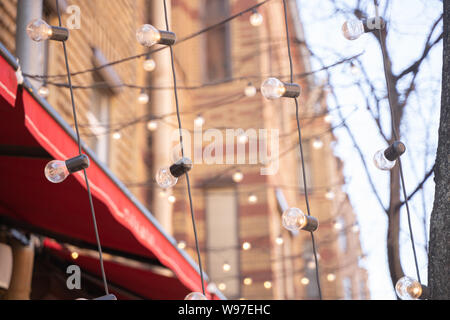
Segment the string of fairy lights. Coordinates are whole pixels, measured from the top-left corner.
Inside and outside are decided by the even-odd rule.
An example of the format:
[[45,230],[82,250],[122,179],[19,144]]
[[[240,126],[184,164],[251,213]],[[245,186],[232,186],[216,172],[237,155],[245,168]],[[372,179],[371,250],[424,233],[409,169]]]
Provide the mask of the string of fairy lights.
[[[186,296],[185,300],[206,300],[207,296],[204,284],[202,265],[194,212],[190,181],[188,172],[193,168],[193,162],[184,155],[183,132],[177,89],[192,90],[239,80],[249,81],[238,99],[255,96],[258,92],[252,81],[261,77],[246,76],[193,86],[177,87],[173,48],[174,44],[186,41],[220,26],[250,11],[250,24],[256,27],[263,23],[264,18],[256,9],[271,0],[266,0],[229,17],[217,23],[192,34],[178,41],[175,34],[169,30],[168,16],[166,2],[163,0],[166,30],[159,30],[149,24],[142,25],[136,32],[137,41],[146,48],[152,48],[156,43],[163,46],[145,53],[125,58],[86,70],[71,73],[68,62],[66,43],[69,37],[68,29],[62,27],[58,0],[56,4],[59,21],[59,26],[51,26],[41,19],[35,19],[28,24],[27,33],[33,41],[52,40],[62,42],[67,73],[62,75],[24,75],[31,78],[42,80],[43,84],[38,92],[45,98],[49,95],[48,85],[60,87],[68,87],[70,91],[74,124],[77,137],[79,156],[64,160],[53,160],[46,165],[45,175],[50,182],[59,183],[63,181],[71,174],[83,171],[88,193],[105,293],[109,295],[108,287],[103,265],[102,251],[86,169],[90,166],[88,157],[83,154],[73,90],[99,88],[107,84],[98,83],[88,86],[73,86],[71,77],[89,72],[93,72],[113,65],[144,57],[142,66],[146,72],[153,72],[157,66],[151,55],[168,47],[170,52],[173,81],[173,87],[138,86],[129,84],[119,84],[122,86],[139,90],[138,103],[144,105],[149,103],[149,96],[146,90],[173,89],[175,101],[181,152],[181,158],[169,166],[158,169],[155,179],[157,184],[163,191],[175,186],[180,177],[185,176],[200,274],[202,292],[193,292]],[[292,232],[305,231],[310,233],[319,298],[322,299],[319,271],[319,261],[314,234],[319,225],[318,219],[312,215],[308,195],[307,177],[306,173],[299,110],[299,103],[297,99],[301,93],[301,87],[294,82],[294,77],[305,77],[343,63],[349,63],[352,73],[355,68],[354,59],[359,55],[338,61],[333,64],[311,72],[295,75],[293,71],[293,67],[286,0],[282,0],[283,4],[287,47],[290,71],[289,76],[268,77],[262,82],[260,92],[268,101],[283,98],[290,98],[295,102],[298,142],[293,147],[298,147],[302,166],[303,190],[307,214],[303,213],[299,208],[292,207],[284,211],[281,218],[283,227]],[[397,295],[403,299],[427,299],[427,287],[421,284],[410,217],[408,201],[400,156],[406,151],[405,145],[400,141],[394,125],[395,115],[390,95],[391,83],[386,74],[386,49],[384,39],[387,24],[378,14],[378,0],[374,1],[377,16],[361,20],[350,20],[345,22],[342,28],[343,36],[349,40],[355,40],[364,33],[378,32],[383,58],[383,63],[393,130],[392,137],[393,141],[389,147],[375,153],[374,164],[381,170],[391,170],[398,162],[402,189],[406,207],[410,237],[414,255],[418,281],[406,276],[398,280],[395,287]],[[167,115],[158,117],[146,116],[121,124],[121,129],[143,121],[148,121],[147,127],[151,132],[158,128],[157,121],[162,121]],[[358,223],[344,227],[340,221],[334,221],[334,228],[343,231],[360,232]],[[323,148],[323,142],[315,137],[307,137],[313,141],[313,148],[318,149]],[[232,176],[233,182],[240,183],[244,174],[238,169]],[[200,112],[193,122],[197,126],[201,126],[206,122]],[[248,197],[248,203],[255,203],[259,200],[253,191]],[[56,83],[48,79],[67,77],[68,83]],[[334,198],[334,192],[328,187],[325,197],[330,200]],[[242,244],[242,250],[249,250],[253,246],[247,241]],[[280,234],[275,240],[276,245],[282,245],[284,241]],[[113,130],[113,138],[120,139],[120,130]],[[225,272],[231,270],[231,265],[225,261],[223,268]],[[252,279],[246,276],[243,280],[245,285],[251,285]],[[263,287],[272,288],[271,281],[265,281]],[[182,249],[186,248],[186,243],[179,242],[178,247]],[[333,274],[327,274],[327,280],[334,281]],[[309,279],[303,277],[302,284],[309,284]],[[248,142],[248,137],[242,137],[241,142]],[[289,83],[279,80],[289,78]],[[105,124],[109,131],[111,124]],[[174,202],[176,198],[172,195],[173,199],[168,201]]]

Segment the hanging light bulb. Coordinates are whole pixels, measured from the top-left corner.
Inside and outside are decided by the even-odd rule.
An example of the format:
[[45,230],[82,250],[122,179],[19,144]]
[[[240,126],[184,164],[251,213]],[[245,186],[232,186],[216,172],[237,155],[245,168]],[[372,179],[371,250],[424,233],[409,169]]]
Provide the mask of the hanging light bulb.
[[202,293],[196,292],[192,292],[187,295],[184,300],[208,300]]
[[248,141],[248,136],[245,134],[240,134],[238,137],[238,143],[242,144],[246,144]]
[[72,173],[85,169],[89,167],[89,158],[85,155],[79,155],[79,156],[69,159],[65,161],[57,160],[50,161],[46,166],[44,172],[46,177],[50,182],[55,183],[59,183],[63,181]]
[[38,42],[48,40],[64,41],[68,39],[69,33],[68,29],[60,27],[52,26],[48,25],[44,20],[40,19],[33,19],[27,26],[26,32],[30,38],[34,41]]
[[45,84],[39,88],[38,93],[41,97],[46,98],[49,96],[49,90],[48,88]]
[[114,140],[118,140],[121,139],[122,135],[121,135],[120,131],[115,131],[112,136]]
[[256,87],[250,82],[249,82],[245,88],[244,92],[247,97],[252,97],[256,95],[257,91]]
[[272,288],[272,284],[271,281],[265,281],[264,284],[265,289],[271,289]]
[[201,127],[205,123],[205,119],[200,114],[198,115],[197,116],[194,121],[194,125],[197,127]]
[[301,280],[301,284],[303,285],[307,285],[311,282],[310,281],[307,277],[303,277]]
[[248,198],[248,202],[252,204],[257,203],[258,199],[256,195],[254,194],[250,194]]
[[328,189],[325,194],[325,198],[328,200],[333,200],[335,198],[335,194],[333,190],[332,189]]
[[283,237],[280,235],[276,238],[276,241],[275,239],[276,244],[281,245],[284,243]]
[[222,267],[224,272],[227,272],[231,270],[231,267],[229,263],[225,262]]
[[420,298],[424,299],[425,297],[424,292],[427,288],[414,279],[408,276],[404,276],[398,280],[395,286],[395,290],[398,296],[403,300],[417,300]]
[[261,25],[263,22],[263,17],[255,8],[254,10],[253,8],[252,13],[250,16],[250,21],[251,25],[256,27]]
[[144,24],[137,30],[136,35],[138,42],[142,45],[146,47],[150,47],[155,44],[172,45],[175,43],[176,37],[173,32],[165,31],[156,29],[155,27],[149,24]]
[[397,158],[401,156],[406,150],[405,146],[401,141],[396,141],[386,149],[377,151],[374,156],[374,162],[376,167],[381,170],[388,170],[392,169],[395,165]]
[[244,285],[248,285],[247,286],[252,284],[253,280],[251,279],[253,278],[247,277],[243,280]]
[[324,144],[322,140],[319,138],[315,138],[313,141],[313,148],[316,149],[320,149],[322,148]]
[[158,126],[158,122],[155,120],[149,120],[147,124],[147,128],[148,130],[153,132],[153,131],[157,130]]
[[343,226],[341,222],[339,221],[335,221],[333,226],[334,228],[335,229],[339,231],[343,229]]
[[186,242],[184,241],[179,241],[177,245],[178,248],[183,250],[184,249],[186,248]]
[[251,244],[248,242],[244,242],[242,246],[243,250],[247,250],[246,251],[250,249],[251,249]]
[[71,256],[73,260],[76,260],[79,256],[79,254],[75,251],[71,253]]
[[146,58],[143,63],[143,67],[145,71],[150,72],[154,71],[156,67],[156,63],[154,59],[149,56],[151,55],[147,55]]
[[147,104],[149,100],[149,96],[148,95],[143,88],[142,90],[141,88],[141,91],[138,97],[138,99],[137,99],[139,104]]
[[292,231],[303,230],[313,232],[318,228],[318,220],[314,217],[306,215],[298,208],[289,208],[283,212],[282,217],[282,225],[288,230]]
[[332,273],[329,273],[327,276],[327,280],[330,282],[332,282],[336,279],[336,275]]
[[372,18],[362,20],[352,19],[345,22],[342,27],[342,31],[345,38],[349,40],[355,40],[359,38],[362,34],[385,28],[385,23],[383,19],[374,17]]
[[244,176],[242,172],[241,171],[237,171],[233,174],[232,178],[234,182],[238,183],[242,181]]
[[177,198],[173,195],[169,195],[171,196],[168,196],[168,199],[169,203],[173,203],[171,204],[175,203],[176,199]]
[[332,116],[331,114],[327,114],[324,118],[324,121],[327,123],[331,123],[332,121]]
[[295,98],[299,96],[301,90],[299,85],[294,83],[287,83],[283,82],[276,78],[271,77],[267,79],[262,83],[261,88],[261,92],[266,99],[272,100],[277,99],[281,97],[288,97]]
[[227,286],[226,285],[225,283],[219,283],[218,288],[220,289],[218,290],[225,291]]
[[187,172],[192,169],[192,162],[188,157],[184,157],[179,160],[169,167],[164,167],[158,170],[156,177],[156,181],[160,187],[165,189],[174,186],[177,182],[179,177]]
[[307,267],[310,269],[314,269],[316,265],[315,261],[314,260],[310,260],[309,262],[308,260]]

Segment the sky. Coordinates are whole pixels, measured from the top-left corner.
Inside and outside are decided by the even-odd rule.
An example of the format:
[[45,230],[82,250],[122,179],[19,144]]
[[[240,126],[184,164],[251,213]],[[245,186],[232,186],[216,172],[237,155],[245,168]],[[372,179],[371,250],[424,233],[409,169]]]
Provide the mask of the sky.
[[[338,142],[334,146],[334,153],[343,160],[346,183],[343,188],[348,194],[361,228],[360,236],[363,252],[368,256],[359,263],[368,270],[371,299],[395,299],[388,268],[386,250],[387,218],[370,187],[361,161],[344,127],[333,130]],[[410,97],[401,126],[401,138],[408,150],[401,158],[405,174],[405,183],[408,195],[414,189],[434,163],[436,149],[439,120],[442,60],[442,41],[431,50],[427,59],[423,64],[416,82],[416,92]],[[363,53],[360,59],[377,91],[379,97],[386,92],[381,52],[378,43],[372,35],[365,34],[355,41],[346,40],[341,33],[342,24],[353,15],[334,12],[335,6],[331,0],[297,0],[308,46],[326,64],[331,64],[343,58]],[[397,73],[407,67],[421,55],[427,36],[433,22],[442,14],[442,2],[438,0],[400,0],[392,1],[380,0],[380,13],[388,22],[387,44],[393,63],[393,71]],[[375,169],[372,159],[375,152],[386,147],[370,114],[366,109],[366,96],[361,94],[354,84],[362,75],[352,73],[349,64],[344,64],[331,70],[330,85],[334,87],[344,118],[355,108],[359,108],[348,117],[347,123],[360,145],[377,189],[386,207],[388,202],[389,173]],[[431,176],[421,191],[410,201],[411,217],[421,279],[423,284],[427,284],[427,255],[426,248],[429,226],[429,218],[432,208],[434,196],[434,183]],[[406,275],[416,278],[415,268],[408,227],[405,208],[401,209],[400,249],[402,266]],[[383,101],[381,121],[384,129],[389,127],[390,119],[387,101]],[[375,14],[373,0],[361,0],[363,6],[371,16]],[[348,0],[335,0],[339,8],[353,8],[356,1]],[[330,110],[337,107],[336,101],[330,96],[327,104]],[[321,64],[313,57],[311,61],[313,70],[321,68]],[[341,122],[336,111],[332,111],[334,126]],[[433,35],[432,39],[436,38],[442,30],[442,21]],[[326,77],[325,73],[317,73],[315,79],[319,82]],[[404,87],[405,83],[399,83],[399,87]],[[386,11],[383,9],[389,3]]]

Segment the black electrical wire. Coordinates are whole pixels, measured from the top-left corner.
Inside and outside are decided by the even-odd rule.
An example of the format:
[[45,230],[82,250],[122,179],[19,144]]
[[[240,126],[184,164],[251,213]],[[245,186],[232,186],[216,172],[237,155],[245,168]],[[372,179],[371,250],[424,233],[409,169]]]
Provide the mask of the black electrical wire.
[[[303,150],[301,129],[299,117],[299,106],[297,98],[294,98],[295,103],[296,107],[296,118],[298,133],[299,145],[300,157],[301,155],[302,170],[304,189],[305,199],[307,210],[308,216],[311,216],[308,196],[308,192],[306,178],[305,166]],[[284,14],[284,19],[286,32],[287,46],[289,59],[290,73],[290,80],[293,84],[294,75],[293,70],[293,66],[289,34],[288,17],[286,0],[283,0]],[[322,295],[320,281],[319,269],[315,241],[313,232],[311,231],[311,235],[312,247],[314,255],[316,276],[318,291],[320,300],[322,300]]]
[[[382,52],[383,63],[385,80],[386,82],[388,99],[391,116],[392,130],[392,134],[395,140],[399,140],[400,138],[398,133],[396,129],[395,114],[393,107],[391,92],[392,85],[388,76],[387,56],[387,52],[384,35],[383,34],[381,26],[378,30],[379,32],[379,40]],[[421,283],[420,275],[417,256],[413,234],[411,219],[410,214],[410,210],[408,202],[408,198],[406,190],[404,177],[402,163],[400,157],[398,159],[400,177],[403,195],[407,213],[407,218],[409,230],[414,259],[418,282]],[[374,0],[374,3],[376,11],[376,17],[378,21],[380,18],[378,10],[378,1]]]
[[[194,235],[198,259],[202,291],[203,295],[206,296],[204,284],[204,278],[198,239],[198,237],[193,206],[189,176],[187,170],[185,174],[189,200],[191,217],[192,221]],[[180,115],[177,88],[176,73],[175,69],[173,49],[172,46],[169,46],[171,58],[171,63],[173,79],[173,85],[176,108],[177,117],[180,136],[180,146],[182,157],[184,157],[183,137],[181,119]],[[169,31],[169,26],[167,9],[166,0],[163,0],[164,8],[164,14],[166,26],[166,30]]]
[[[102,276],[106,295],[110,294],[109,293],[103,262],[102,250],[96,220],[91,191],[90,188],[86,169],[83,169],[86,186],[88,192],[90,208],[92,216],[93,222],[97,245],[98,246],[99,258]],[[71,80],[71,75],[68,60],[67,50],[65,41],[62,41],[66,68],[70,92],[72,108],[75,126],[76,131],[79,155],[82,155],[82,151],[81,142],[78,125],[76,109],[75,105],[73,92]],[[59,9],[59,0],[55,0],[59,23],[60,28],[62,26],[61,15]]]

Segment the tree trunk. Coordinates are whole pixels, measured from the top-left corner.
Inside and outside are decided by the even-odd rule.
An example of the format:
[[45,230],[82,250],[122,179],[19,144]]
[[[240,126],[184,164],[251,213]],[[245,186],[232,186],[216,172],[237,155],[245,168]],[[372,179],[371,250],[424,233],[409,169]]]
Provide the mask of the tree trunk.
[[450,40],[449,36],[450,28],[449,24],[450,20],[450,0],[444,0],[444,15],[443,22],[444,26],[443,47],[443,59],[442,82],[441,105],[439,135],[435,169],[435,197],[430,222],[429,262],[428,263],[428,284],[430,291],[430,299],[450,299],[450,287],[449,283],[450,267],[450,252],[448,247],[450,242],[450,223],[449,219],[450,211],[450,134],[449,130],[450,122],[450,78],[449,74],[450,62]]

